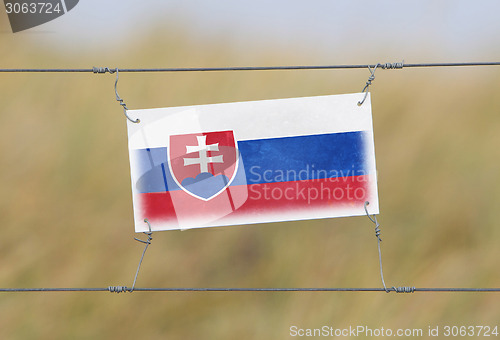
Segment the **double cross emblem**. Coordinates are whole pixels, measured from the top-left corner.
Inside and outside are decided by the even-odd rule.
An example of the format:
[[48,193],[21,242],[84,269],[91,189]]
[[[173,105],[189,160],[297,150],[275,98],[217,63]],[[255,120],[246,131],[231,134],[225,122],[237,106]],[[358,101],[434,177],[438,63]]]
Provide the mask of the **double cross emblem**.
[[208,172],[208,163],[223,163],[223,155],[213,156],[208,156],[208,151],[219,151],[219,143],[214,144],[206,145],[206,136],[196,136],[198,144],[197,146],[186,146],[186,153],[188,154],[198,152],[198,158],[184,158],[184,166],[194,165],[198,164],[200,167],[200,173],[204,173]]

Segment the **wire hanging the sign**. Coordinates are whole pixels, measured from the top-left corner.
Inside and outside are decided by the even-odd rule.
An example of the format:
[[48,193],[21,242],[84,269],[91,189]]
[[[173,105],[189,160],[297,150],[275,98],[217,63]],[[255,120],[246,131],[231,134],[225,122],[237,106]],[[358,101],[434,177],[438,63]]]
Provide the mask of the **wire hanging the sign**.
[[387,288],[385,282],[383,272],[382,261],[381,248],[380,244],[382,240],[380,236],[381,233],[380,226],[374,213],[371,217],[366,207],[370,204],[368,200],[364,204],[364,208],[367,216],[375,225],[375,236],[377,237],[378,249],[379,259],[380,275],[384,290],[388,293],[392,291],[399,293],[413,293],[416,288],[414,287],[396,287],[392,286],[391,288]]
[[119,95],[117,91],[117,86],[119,78],[119,68],[111,69],[107,67],[93,67],[92,71],[96,74],[97,73],[102,74],[106,73],[110,73],[111,74],[116,73],[116,78],[114,86],[115,94],[116,99],[123,108],[124,112],[124,114],[128,120],[134,123],[139,123],[140,119],[133,120],[133,119],[128,116],[127,111],[128,109],[125,102],[124,101]]
[[114,87],[115,89],[115,91],[116,99],[123,108],[124,112],[124,114],[128,120],[134,123],[139,123],[140,121],[140,119],[138,119],[134,120],[129,117],[127,113],[128,108],[127,107],[123,100],[119,95],[117,91],[117,85],[119,78],[119,72],[117,67],[115,70],[116,74],[116,78]]
[[372,83],[372,82],[375,78],[375,72],[378,67],[382,68],[383,69],[402,69],[404,66],[404,59],[402,62],[378,64],[374,65],[373,70],[370,65],[367,65],[368,68],[371,74],[368,79],[361,93],[365,93],[363,100],[362,100],[358,102],[358,106],[361,106],[365,101],[367,97],[367,95],[369,91],[369,87]]
[[362,91],[362,93],[366,93],[365,94],[362,100],[357,103],[358,106],[361,106],[365,101],[367,97],[368,91],[368,89],[372,82],[375,78],[375,72],[379,64],[376,64],[374,68],[372,69],[369,65],[368,68],[371,74],[366,83]]
[[134,291],[139,272],[146,252],[152,240],[152,233],[151,225],[148,219],[144,219],[144,222],[147,223],[149,232],[142,232],[147,236],[147,240],[142,240],[137,238],[133,238],[137,241],[145,244],[145,248],[144,249],[137,268],[131,289],[126,286],[109,286],[108,289],[109,292],[116,293],[128,292],[132,293]]

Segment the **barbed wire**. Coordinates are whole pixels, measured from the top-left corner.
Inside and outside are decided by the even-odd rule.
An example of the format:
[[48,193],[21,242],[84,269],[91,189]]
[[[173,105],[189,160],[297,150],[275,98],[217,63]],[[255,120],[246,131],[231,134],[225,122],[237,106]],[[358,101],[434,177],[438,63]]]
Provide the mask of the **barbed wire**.
[[384,69],[418,68],[429,67],[454,67],[477,66],[500,66],[500,62],[459,62],[437,63],[410,63],[399,62],[395,63],[358,64],[330,65],[310,65],[288,66],[247,66],[225,67],[191,67],[169,68],[127,68],[105,67],[81,68],[9,68],[0,69],[0,72],[7,73],[14,73],[18,72],[23,73],[82,73],[113,73],[117,71],[122,72],[205,72],[228,71],[257,71],[280,70],[317,70],[340,69],[362,69],[378,67]]
[[[142,288],[136,287],[133,289],[123,286],[110,286],[105,288],[0,288],[0,293],[27,292],[112,292],[116,293],[127,292],[213,292],[382,292],[387,293],[386,288],[230,288],[180,288],[176,287],[154,288]],[[405,289],[391,290],[397,293],[412,293],[419,292],[423,293],[438,292],[465,292],[476,293],[493,292],[500,293],[500,288],[428,288],[406,287],[399,287]]]
[[[237,292],[380,292],[411,293],[420,292],[424,293],[437,292],[500,292],[500,288],[444,288],[386,287],[383,277],[381,260],[379,230],[378,222],[372,219],[366,210],[368,216],[376,225],[376,235],[378,240],[380,267],[383,288],[174,288],[141,288],[135,287],[138,273],[147,248],[151,240],[151,232],[147,233],[148,241],[137,240],[146,244],[131,288],[124,286],[109,286],[105,288],[0,288],[0,293],[29,292],[110,292],[115,293],[130,292]],[[115,68],[104,67],[82,68],[24,68],[0,69],[0,73],[90,73],[99,74],[125,72],[205,72],[228,71],[257,71],[280,70],[322,70],[345,69],[369,69],[373,72],[376,68],[391,69],[437,67],[496,66],[500,66],[500,62],[469,62],[447,63],[411,63],[407,64],[403,62],[392,63],[363,64],[347,65],[313,65],[291,66],[260,66],[228,67],[201,67],[179,68]],[[363,91],[367,89],[373,79],[369,80]],[[117,101],[119,97],[117,93]]]

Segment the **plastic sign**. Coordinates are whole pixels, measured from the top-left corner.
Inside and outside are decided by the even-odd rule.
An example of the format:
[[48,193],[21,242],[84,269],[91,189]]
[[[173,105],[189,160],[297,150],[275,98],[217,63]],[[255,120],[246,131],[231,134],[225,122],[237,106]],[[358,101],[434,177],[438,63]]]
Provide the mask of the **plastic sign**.
[[135,223],[136,232],[147,231],[146,217],[154,230],[167,230],[273,222],[364,215],[364,201],[370,201],[370,213],[378,214],[378,199],[370,97],[360,106],[356,105],[365,94],[354,94],[285,99],[140,110],[129,110],[128,115],[133,119],[140,119],[140,123],[128,122],[129,150]]

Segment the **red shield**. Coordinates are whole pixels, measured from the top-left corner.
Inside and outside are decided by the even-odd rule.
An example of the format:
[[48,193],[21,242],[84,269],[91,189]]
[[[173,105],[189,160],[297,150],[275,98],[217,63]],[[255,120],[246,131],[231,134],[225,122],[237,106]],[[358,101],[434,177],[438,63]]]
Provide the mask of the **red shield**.
[[219,131],[215,132],[186,134],[170,136],[169,145],[169,165],[172,176],[181,189],[187,193],[199,199],[207,201],[215,197],[224,191],[231,183],[236,173],[238,161],[238,154],[234,137],[233,131]]

